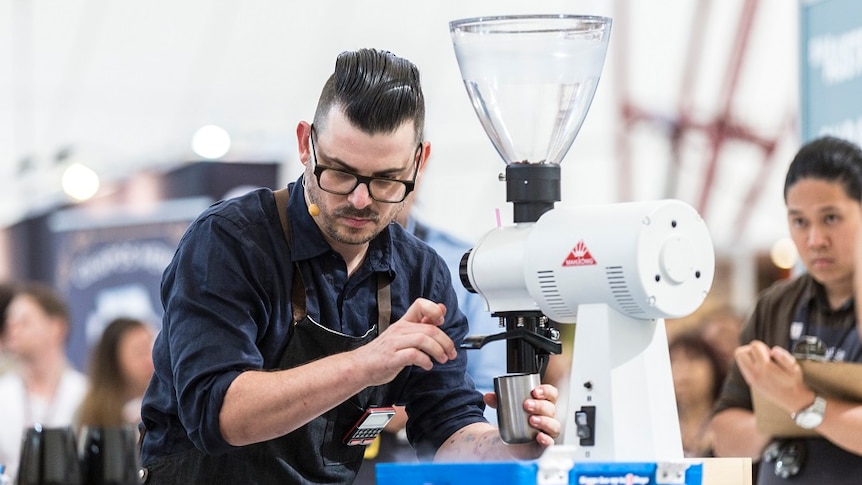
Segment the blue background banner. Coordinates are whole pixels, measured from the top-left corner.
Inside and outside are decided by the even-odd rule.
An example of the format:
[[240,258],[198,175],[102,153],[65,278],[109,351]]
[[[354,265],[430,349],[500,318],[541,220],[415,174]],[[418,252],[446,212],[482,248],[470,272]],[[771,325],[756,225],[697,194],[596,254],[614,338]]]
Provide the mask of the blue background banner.
[[862,144],[862,2],[855,0],[802,1],[800,15],[800,52],[801,134],[803,142],[825,134],[835,135]]

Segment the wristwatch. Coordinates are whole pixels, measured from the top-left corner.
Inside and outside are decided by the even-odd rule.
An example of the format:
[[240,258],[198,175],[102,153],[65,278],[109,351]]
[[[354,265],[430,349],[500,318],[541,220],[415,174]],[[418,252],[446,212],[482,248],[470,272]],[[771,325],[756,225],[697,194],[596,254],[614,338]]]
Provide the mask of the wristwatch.
[[826,399],[820,396],[815,396],[814,402],[807,407],[797,412],[791,414],[791,417],[800,428],[807,429],[814,429],[821,425],[823,421],[826,408]]

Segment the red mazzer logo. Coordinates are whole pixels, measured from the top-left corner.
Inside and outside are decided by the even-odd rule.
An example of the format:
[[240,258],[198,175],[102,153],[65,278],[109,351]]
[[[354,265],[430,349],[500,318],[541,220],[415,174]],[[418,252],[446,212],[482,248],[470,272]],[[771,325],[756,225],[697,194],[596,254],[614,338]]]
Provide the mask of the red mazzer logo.
[[575,246],[564,261],[562,265],[563,267],[576,266],[595,265],[597,263],[590,253],[583,240],[580,240]]

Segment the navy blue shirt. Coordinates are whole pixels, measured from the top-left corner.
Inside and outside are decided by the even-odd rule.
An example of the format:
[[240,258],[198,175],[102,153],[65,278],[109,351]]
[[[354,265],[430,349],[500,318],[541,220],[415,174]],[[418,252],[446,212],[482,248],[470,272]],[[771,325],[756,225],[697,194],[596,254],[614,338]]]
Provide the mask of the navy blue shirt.
[[[143,400],[142,415],[146,432],[142,448],[142,463],[195,447],[211,455],[235,449],[220,436],[218,417],[226,391],[236,377],[246,370],[273,369],[287,346],[292,316],[290,296],[294,267],[299,267],[306,287],[307,314],[317,322],[347,335],[362,336],[377,322],[377,271],[391,275],[392,322],[398,320],[417,297],[445,304],[448,309],[443,329],[458,346],[469,330],[465,316],[460,312],[447,265],[431,248],[393,223],[371,241],[364,263],[348,278],[344,259],[328,245],[307,210],[301,180],[290,185],[288,208],[291,244],[285,242],[271,189],[258,189],[243,196],[214,204],[193,222],[181,240],[177,252],[163,275],[161,297],[165,312],[162,327],[153,350],[155,373]],[[397,404],[405,404],[410,417],[407,426],[408,438],[423,458],[430,458],[443,441],[463,426],[484,421],[482,397],[466,373],[466,351],[459,350],[458,359],[435,365],[431,371],[410,366],[408,381]]]

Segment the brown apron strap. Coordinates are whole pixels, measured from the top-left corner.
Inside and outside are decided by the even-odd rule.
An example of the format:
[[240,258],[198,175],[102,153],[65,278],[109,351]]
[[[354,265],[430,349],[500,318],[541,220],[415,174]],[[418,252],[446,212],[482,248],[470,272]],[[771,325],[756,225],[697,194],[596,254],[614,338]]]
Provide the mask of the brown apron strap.
[[273,191],[275,201],[284,236],[289,245],[289,230],[286,210],[289,197],[289,191],[286,187],[278,190]]
[[[291,292],[291,300],[293,311],[293,321],[298,322],[305,318],[307,314],[305,298],[305,292],[304,283],[300,272],[298,266],[295,266]],[[273,192],[284,237],[289,247],[290,245],[290,234],[287,216],[287,205],[289,197],[289,192],[287,188],[283,188]]]

